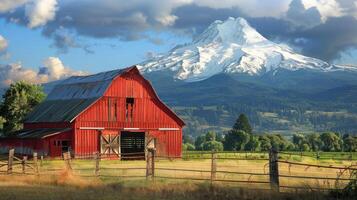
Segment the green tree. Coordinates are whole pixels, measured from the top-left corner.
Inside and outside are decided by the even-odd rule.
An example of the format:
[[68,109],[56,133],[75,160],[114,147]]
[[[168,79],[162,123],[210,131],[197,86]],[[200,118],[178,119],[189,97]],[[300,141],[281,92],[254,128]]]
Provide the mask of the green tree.
[[185,151],[191,151],[195,150],[195,146],[192,144],[188,143],[184,143],[182,149]]
[[193,140],[192,136],[188,135],[189,134],[184,134],[183,137],[183,142],[185,143],[194,144],[194,140]]
[[274,149],[279,150],[277,151],[287,150],[289,145],[289,143],[284,137],[279,134],[270,134],[272,135],[268,135],[269,139],[270,139],[271,147]]
[[344,151],[352,152],[356,152],[357,150],[357,138],[356,136],[352,136],[347,134],[343,136],[343,139]]
[[321,139],[323,145],[322,148],[323,151],[341,151],[342,147],[341,148],[342,141],[340,137],[336,134],[332,132],[325,132],[320,135],[320,139]]
[[318,151],[320,150],[322,146],[322,142],[320,138],[320,135],[316,133],[308,134],[306,138],[309,145],[312,151]]
[[223,143],[224,139],[223,134],[220,133],[216,135],[216,141],[221,142]]
[[18,130],[22,128],[22,124],[24,119],[28,113],[32,111],[34,107],[44,100],[45,96],[41,86],[25,83],[27,82],[20,81],[10,85],[9,90],[8,88],[3,96],[4,100],[0,106],[1,116],[6,120],[3,125],[3,129],[6,135],[10,133],[10,132]]
[[208,151],[223,151],[223,144],[221,142],[215,141],[206,141],[203,145],[203,150]]
[[234,151],[244,150],[246,144],[249,142],[250,136],[249,134],[241,130],[240,131],[236,130],[230,130],[226,136],[225,135],[224,148],[226,150],[236,150]]
[[[0,116],[0,135],[1,137],[3,130],[2,132],[3,128],[3,124],[6,122],[4,118]],[[0,106],[1,106],[1,105],[0,104]]]
[[205,137],[206,139],[205,135],[201,135],[197,137],[195,141],[195,149],[198,150],[203,150],[203,143],[206,142]]
[[261,149],[261,143],[258,136],[253,136],[252,134],[249,141],[245,146],[245,150],[252,151],[260,151]]
[[233,126],[233,130],[242,131],[243,131],[249,134],[252,134],[252,128],[246,115],[244,114],[240,114],[238,118]]
[[262,135],[264,136],[260,136],[259,139],[259,140],[261,144],[260,147],[261,145],[261,150],[264,151],[269,151],[272,147],[270,139],[267,135]]
[[205,137],[205,141],[215,141],[216,139],[216,133],[212,131],[210,131],[206,133]]
[[[308,141],[305,136],[305,135],[297,133],[296,132],[293,136],[293,140],[292,138],[294,144],[296,148],[296,150],[303,151],[307,150],[308,149],[310,150],[311,149],[308,142]],[[307,147],[308,145],[309,147]]]

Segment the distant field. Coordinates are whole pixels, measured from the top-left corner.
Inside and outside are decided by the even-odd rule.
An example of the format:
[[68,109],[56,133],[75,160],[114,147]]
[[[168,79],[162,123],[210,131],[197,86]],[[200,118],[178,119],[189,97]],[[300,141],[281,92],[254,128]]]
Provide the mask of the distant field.
[[[291,159],[301,161],[303,157],[306,160],[328,160],[328,162],[336,162],[342,160],[357,161],[357,152],[318,152],[320,153],[314,152],[299,152],[293,151],[295,152],[283,152],[279,154],[279,157],[283,159]],[[240,158],[268,158],[268,152],[234,152],[224,151],[222,152],[218,152],[218,157],[235,158],[233,157]],[[188,151],[183,153],[183,158],[200,158],[198,157],[206,158],[210,157],[211,152],[207,151]]]

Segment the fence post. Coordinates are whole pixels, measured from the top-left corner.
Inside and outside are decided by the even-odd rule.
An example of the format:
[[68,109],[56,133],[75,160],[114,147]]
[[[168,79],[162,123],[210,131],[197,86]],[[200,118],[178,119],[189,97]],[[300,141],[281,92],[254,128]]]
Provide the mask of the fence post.
[[213,182],[216,178],[216,168],[217,170],[216,159],[217,155],[216,152],[212,151],[211,160],[211,184],[212,186]]
[[146,176],[147,180],[150,176],[153,178],[154,178],[155,168],[155,149],[149,148],[151,149],[147,149],[146,164]]
[[271,189],[275,191],[279,191],[279,177],[278,160],[278,153],[275,149],[271,149],[269,153],[269,167],[270,181]]
[[151,149],[151,169],[152,173],[151,171],[152,179],[154,179],[155,175],[155,153],[156,153],[155,149]]
[[99,164],[100,160],[100,157],[99,152],[95,152],[94,154],[95,164],[95,176],[99,176],[99,168],[100,164],[99,166],[100,162]]
[[33,156],[34,166],[35,172],[38,176],[39,173],[38,162],[37,152],[33,152]]
[[151,169],[150,162],[151,157],[150,155],[150,151],[151,150],[147,149],[146,160],[146,179],[148,179],[150,175],[151,171],[150,167]]
[[15,150],[14,149],[10,149],[9,151],[8,160],[8,165],[7,174],[12,174],[13,164],[14,154]]
[[23,156],[22,163],[22,171],[24,175],[26,172],[26,166],[27,160],[27,156]]
[[63,152],[63,158],[65,162],[66,168],[68,170],[72,170],[71,163],[71,157],[69,152],[65,152],[64,154]]
[[320,156],[320,152],[318,150],[316,153],[316,159],[319,160]]
[[41,156],[40,159],[41,157],[40,163],[40,167],[44,166],[43,165],[43,160],[44,158],[42,154]]

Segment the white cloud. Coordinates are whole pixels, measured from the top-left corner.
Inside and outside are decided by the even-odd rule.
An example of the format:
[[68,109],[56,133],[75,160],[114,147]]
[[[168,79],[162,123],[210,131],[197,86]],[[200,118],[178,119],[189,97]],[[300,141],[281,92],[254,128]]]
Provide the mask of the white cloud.
[[86,72],[73,70],[65,66],[59,58],[55,57],[49,57],[43,61],[43,66],[37,71],[29,68],[23,67],[21,63],[13,63],[5,65],[0,65],[0,87],[6,87],[15,82],[20,81],[24,81],[37,84],[44,83],[61,79],[71,76],[78,75],[83,75],[87,74]]
[[8,12],[13,10],[23,5],[27,2],[29,1],[27,0],[0,0],[0,13]]
[[357,60],[357,56],[356,58],[357,52],[357,48],[349,48],[339,53],[339,57],[333,61],[334,64],[345,65],[352,65],[356,66]]
[[7,50],[8,46],[8,42],[1,34],[0,37],[0,59],[6,59],[10,58],[10,55]]
[[345,14],[343,11],[343,10],[337,0],[302,0],[303,3],[306,9],[313,8],[311,7],[316,7],[320,14],[323,21],[326,21],[327,18],[332,17],[337,17],[345,15]]
[[57,0],[33,0],[27,4],[26,7],[26,17],[27,15],[29,21],[28,25],[31,29],[32,28],[44,25],[49,21],[53,20],[55,16],[57,8]]
[[0,54],[1,54],[6,51],[7,47],[8,47],[8,43],[6,39],[1,35],[0,36]]
[[207,6],[211,8],[229,8],[236,7],[238,8],[247,15],[253,17],[277,17],[281,16],[288,10],[291,0],[235,0],[219,0],[221,1],[213,0],[192,0],[194,1],[191,1],[200,6]]
[[58,57],[50,57],[46,59],[43,62],[44,67],[40,68],[40,75],[45,75],[48,77],[49,81],[54,80],[56,80],[71,76],[76,75],[83,75],[87,73],[80,71],[75,71],[71,69],[68,67],[66,67]]

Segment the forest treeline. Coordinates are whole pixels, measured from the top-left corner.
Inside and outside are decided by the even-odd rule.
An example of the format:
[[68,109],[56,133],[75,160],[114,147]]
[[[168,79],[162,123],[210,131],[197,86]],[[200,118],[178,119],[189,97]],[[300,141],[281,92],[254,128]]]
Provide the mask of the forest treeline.
[[206,133],[198,136],[195,140],[188,135],[184,135],[184,143],[183,148],[186,150],[212,150],[221,151],[225,150],[230,151],[267,151],[273,148],[279,151],[318,151],[335,152],[340,151],[353,152],[357,152],[357,137],[352,135],[346,134],[342,135],[334,132],[327,132],[306,134],[294,133],[291,141],[279,134],[262,134],[258,135],[253,133],[251,126],[246,115],[241,114],[233,126],[231,130],[224,134],[218,134],[212,131]]

